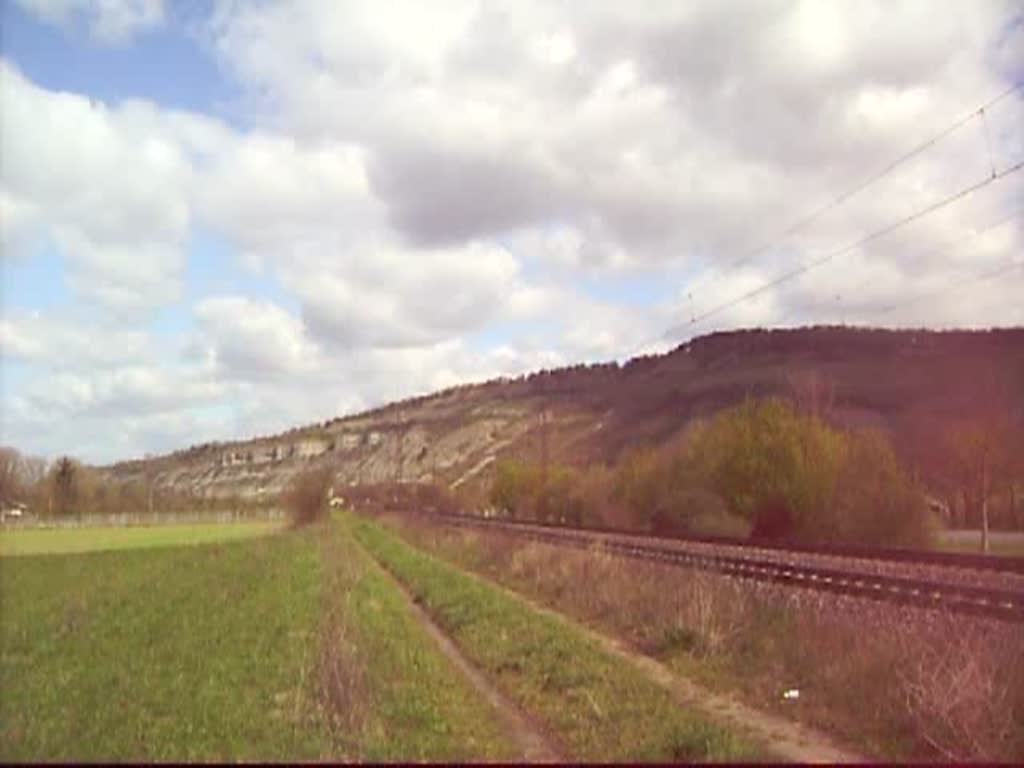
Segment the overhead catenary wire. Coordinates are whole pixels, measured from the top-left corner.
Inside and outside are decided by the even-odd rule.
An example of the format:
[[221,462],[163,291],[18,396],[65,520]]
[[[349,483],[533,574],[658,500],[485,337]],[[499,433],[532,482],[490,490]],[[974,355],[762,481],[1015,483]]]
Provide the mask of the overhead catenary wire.
[[667,340],[681,331],[732,307],[739,305],[771,289],[787,282],[827,263],[837,257],[862,247],[891,233],[959,201],[987,186],[1020,171],[1024,166],[1024,161],[1020,161],[1011,166],[933,203],[928,206],[872,232],[864,237],[787,272],[731,300],[722,303],[694,317],[690,321],[673,326],[663,334],[662,339]]
[[[934,249],[930,249],[922,254],[918,254],[918,257],[945,252],[955,247],[974,240],[988,233],[1003,227],[1024,215],[1024,207],[1019,207],[1011,213],[996,220],[980,229],[973,230],[967,235]],[[876,280],[872,277],[868,277],[851,286],[844,289],[844,293],[848,295],[856,295],[858,291]]]
[[928,291],[908,299],[890,304],[876,310],[876,314],[887,314],[902,308],[918,303],[923,300],[948,293],[962,288],[965,281],[972,282],[981,282],[994,279],[1018,269],[1024,268],[1024,259],[1019,258],[993,269],[989,269],[981,273],[969,275],[960,275],[957,283]]
[[[856,183],[851,187],[787,227],[770,240],[760,245],[725,264],[722,270],[729,270],[741,265],[774,248],[827,213],[843,204],[887,176],[901,166],[930,149],[943,140],[975,120],[981,118],[988,138],[987,125],[984,123],[986,111],[993,108],[1020,88],[1024,87],[1024,83],[1016,83],[1011,86],[978,108],[963,116],[945,128],[893,160],[876,172]],[[995,176],[995,169],[992,165],[992,175]],[[989,146],[990,157],[991,161],[991,146]]]
[[[987,182],[991,182],[1020,169],[1019,163],[1000,175],[995,169],[987,123],[987,113],[994,107],[1024,86],[1024,82],[1017,82],[969,113],[963,116],[929,138],[916,145],[877,171],[790,225],[771,240],[726,263],[719,273],[731,270],[774,248],[830,211],[840,206],[873,184],[878,182],[901,166],[932,148],[938,143],[976,119],[981,118],[984,122],[983,128],[989,152],[991,174]],[[680,331],[728,307],[714,307],[710,312],[692,317],[689,322],[676,324],[658,336],[633,347],[625,356],[630,357],[655,344],[674,341],[672,337]],[[728,305],[730,307],[755,296],[777,284],[762,286]],[[986,185],[981,183],[959,195],[964,196]],[[804,266],[795,271],[794,277],[808,270]],[[943,202],[942,207],[955,201],[958,197]],[[687,291],[692,303],[693,286]],[[914,218],[919,218],[931,211],[925,211]],[[891,229],[878,235],[887,234]],[[871,240],[865,239],[860,245]]]

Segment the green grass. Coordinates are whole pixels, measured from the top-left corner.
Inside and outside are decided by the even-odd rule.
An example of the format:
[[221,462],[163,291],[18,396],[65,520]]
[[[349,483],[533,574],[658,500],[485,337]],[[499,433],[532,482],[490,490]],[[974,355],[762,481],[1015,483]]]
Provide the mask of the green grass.
[[[517,757],[490,708],[452,666],[412,614],[398,587],[354,541],[346,525],[334,524],[241,541],[154,549],[7,558],[0,561],[0,761],[129,761],[312,760],[329,757],[370,760],[508,760]],[[352,675],[364,684],[346,693],[358,727],[341,733],[325,708],[320,671],[328,647],[326,632],[341,631],[354,650]]]
[[280,530],[282,524],[275,522],[240,522],[232,523],[139,526],[135,527],[97,527],[0,530],[0,556],[79,553],[85,552],[171,546],[225,541],[256,536]]
[[533,610],[508,594],[408,545],[374,523],[360,519],[353,524],[357,539],[411,589],[437,621],[453,636],[467,656],[493,678],[523,708],[539,717],[565,746],[571,757],[583,760],[691,760],[744,760],[764,756],[755,746],[698,714],[682,710],[664,690],[647,679],[641,672],[608,655],[590,638],[552,617]]
[[343,601],[345,625],[356,647],[356,657],[350,661],[361,664],[367,688],[366,717],[356,738],[355,756],[368,761],[420,761],[513,760],[517,755],[503,734],[491,708],[449,662],[410,611],[406,600],[395,584],[352,539],[347,522],[334,521],[329,528],[333,546],[327,548],[326,567],[331,575],[328,599]]
[[306,717],[306,672],[316,650],[321,566],[311,534],[303,532],[214,545],[55,556],[6,558],[0,561],[0,760],[67,761],[130,760],[294,760],[319,758],[326,744],[323,730]]

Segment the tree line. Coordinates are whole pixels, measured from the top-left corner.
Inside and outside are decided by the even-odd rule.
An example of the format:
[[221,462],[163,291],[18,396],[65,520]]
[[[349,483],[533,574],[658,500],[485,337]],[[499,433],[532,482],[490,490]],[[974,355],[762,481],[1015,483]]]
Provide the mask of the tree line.
[[[723,535],[817,543],[842,543],[896,547],[926,547],[943,519],[942,505],[930,500],[920,480],[902,464],[885,432],[871,428],[838,428],[824,418],[830,402],[826,392],[805,382],[792,400],[778,398],[750,399],[709,419],[693,422],[665,445],[627,450],[616,463],[574,467],[510,459],[497,462],[489,500],[499,515],[572,524],[606,525],[665,534]],[[983,421],[949,421],[943,443],[950,456],[950,484],[959,484],[976,503],[978,515],[969,521],[987,529],[993,520],[1007,528],[1024,527],[1015,483],[1024,473],[1018,433],[1008,425]]]
[[[244,503],[239,500],[207,499],[159,485],[154,472],[145,472],[138,478],[127,481],[116,480],[70,456],[63,456],[51,461],[22,454],[12,447],[0,447],[0,502],[7,504],[21,503],[26,506],[29,514],[39,518],[129,514],[136,515],[207,511],[230,505],[235,507]],[[252,507],[255,502],[243,502]]]

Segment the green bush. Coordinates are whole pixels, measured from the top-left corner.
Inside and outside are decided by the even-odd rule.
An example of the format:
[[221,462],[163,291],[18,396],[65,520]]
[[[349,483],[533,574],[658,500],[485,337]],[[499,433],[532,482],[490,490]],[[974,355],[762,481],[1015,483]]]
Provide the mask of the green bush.
[[830,504],[807,531],[807,538],[819,541],[906,547],[924,547],[930,545],[934,526],[923,495],[904,472],[884,434],[873,430],[848,434],[844,460]]
[[930,538],[930,527],[923,496],[901,468],[885,436],[879,432],[842,432],[832,428],[813,415],[802,413],[783,400],[750,401],[722,412],[696,432],[688,453],[702,479],[724,499],[730,511],[753,524],[752,536],[819,542],[839,542],[888,546],[921,546]]
[[758,401],[751,400],[719,414],[695,435],[690,447],[690,456],[709,486],[719,493],[733,512],[757,525],[758,516],[784,508],[794,529],[799,530],[826,504],[832,493],[838,474],[843,452],[843,437],[813,417],[798,412],[787,402],[775,398]]
[[497,462],[491,489],[491,503],[500,510],[509,516],[516,517],[525,511],[526,504],[537,484],[539,475],[536,467],[530,466],[520,461],[508,459]]
[[582,496],[577,472],[567,467],[557,465],[549,466],[546,472],[541,466],[514,460],[502,460],[496,466],[491,491],[491,503],[506,514],[513,517],[545,521],[555,521],[579,525],[584,521],[585,503]]

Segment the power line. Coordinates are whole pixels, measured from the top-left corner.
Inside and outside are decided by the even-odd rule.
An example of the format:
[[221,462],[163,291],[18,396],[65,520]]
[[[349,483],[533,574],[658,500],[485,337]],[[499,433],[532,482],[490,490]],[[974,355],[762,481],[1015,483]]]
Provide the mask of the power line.
[[[917,255],[920,257],[948,251],[950,249],[971,241],[987,233],[1002,227],[1024,214],[1024,208],[1018,208],[1010,214],[1001,218],[982,228],[972,231],[969,235],[944,244],[940,247]],[[869,277],[844,290],[847,295],[854,295],[863,288],[873,282],[875,278]]]
[[[738,257],[725,265],[724,270],[729,270],[754,258],[772,249],[828,212],[848,201],[868,187],[884,178],[896,169],[931,148],[944,139],[979,117],[984,118],[987,110],[992,108],[1024,85],[1024,83],[1016,83],[978,108],[954,122],[946,128],[899,156],[884,167],[792,224],[771,240]],[[993,167],[992,176],[996,175]]]
[[918,303],[924,299],[951,292],[962,287],[963,283],[963,277],[968,277],[969,282],[981,282],[997,278],[1016,269],[1024,268],[1024,259],[1016,259],[1008,264],[1004,264],[995,269],[991,269],[981,273],[968,276],[962,276],[957,283],[939,289],[926,292],[910,299],[885,306],[875,312],[878,314],[888,314],[900,308]]
[[781,275],[734,299],[718,305],[694,317],[688,322],[676,325],[664,333],[662,337],[666,339],[684,329],[757,296],[777,286],[817,268],[839,256],[861,247],[888,234],[965,198],[975,192],[1024,168],[1024,160],[1013,165],[909,215],[875,231],[860,239]]
[[[979,107],[895,159],[881,169],[789,226],[773,239],[727,263],[722,271],[727,271],[775,247],[789,237],[883,178],[902,165],[928,150],[978,117],[986,120],[987,112],[1015,92],[1024,87],[1024,83],[1015,83]],[[991,173],[989,178],[895,224],[808,266],[804,266],[727,304],[695,317],[688,322],[673,326],[659,336],[648,340],[632,348],[625,357],[632,357],[646,347],[659,342],[672,341],[671,336],[681,330],[726,308],[733,306],[775,286],[814,268],[842,253],[864,244],[968,195],[994,181],[1020,169],[1020,163],[1001,173],[997,173],[992,162],[991,146],[989,142],[989,154]],[[986,140],[990,142],[987,121],[984,125]],[[692,303],[692,287],[689,293]]]

